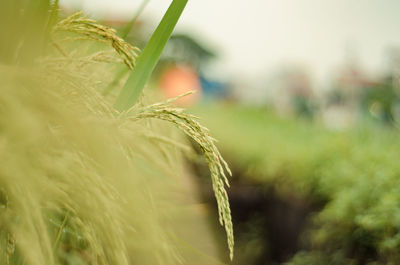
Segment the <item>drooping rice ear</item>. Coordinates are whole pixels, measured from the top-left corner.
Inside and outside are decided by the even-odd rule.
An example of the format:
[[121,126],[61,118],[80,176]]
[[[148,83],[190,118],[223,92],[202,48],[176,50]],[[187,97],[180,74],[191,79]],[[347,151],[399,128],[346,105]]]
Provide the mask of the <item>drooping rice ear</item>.
[[232,174],[226,162],[221,155],[215,144],[215,139],[210,136],[208,129],[203,126],[197,121],[197,117],[189,114],[185,113],[183,109],[171,107],[170,103],[177,100],[182,97],[194,92],[190,92],[163,102],[137,108],[133,107],[130,111],[123,113],[121,117],[126,118],[130,121],[135,121],[145,119],[157,119],[166,121],[172,123],[184,132],[188,136],[194,140],[198,144],[202,150],[210,171],[213,190],[217,201],[220,225],[224,226],[227,236],[227,241],[230,253],[230,258],[233,259],[233,253],[234,241],[233,228],[229,199],[225,187],[225,185],[229,187],[229,182],[225,173],[226,171],[230,176]]
[[[116,35],[116,31],[112,28],[99,24],[96,21],[85,16],[80,12],[78,12],[62,20],[55,25],[52,30],[53,35],[59,32],[70,32],[78,35],[74,38],[64,39],[73,41],[80,40],[90,40],[102,43],[110,44],[113,48],[120,56],[129,69],[133,69],[139,48],[133,46]],[[64,56],[68,56],[67,54],[57,42],[53,38],[53,44]]]

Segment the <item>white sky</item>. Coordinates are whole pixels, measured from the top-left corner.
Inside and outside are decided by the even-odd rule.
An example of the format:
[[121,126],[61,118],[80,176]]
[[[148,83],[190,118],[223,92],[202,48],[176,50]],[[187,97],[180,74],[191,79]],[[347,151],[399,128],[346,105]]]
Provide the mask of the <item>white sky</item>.
[[[318,81],[344,61],[346,47],[350,47],[366,70],[373,71],[380,68],[383,64],[387,48],[400,45],[400,0],[239,0],[190,0],[179,23],[175,31],[192,33],[206,39],[220,51],[221,57],[219,68],[231,74],[240,74],[246,76],[257,76],[285,63],[300,63],[308,68]],[[86,11],[93,14],[104,15],[118,14],[123,17],[132,17],[142,0],[60,0],[63,4],[80,3]],[[151,0],[143,14],[144,18],[153,18],[154,29],[171,1],[167,0]]]

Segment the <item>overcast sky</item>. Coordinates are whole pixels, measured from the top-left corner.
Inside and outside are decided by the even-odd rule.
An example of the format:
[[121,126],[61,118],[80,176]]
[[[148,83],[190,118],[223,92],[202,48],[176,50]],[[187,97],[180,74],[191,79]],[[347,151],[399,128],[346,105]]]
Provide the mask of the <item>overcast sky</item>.
[[[221,59],[219,67],[229,73],[255,76],[269,71],[278,66],[289,63],[301,64],[310,69],[315,78],[320,79],[327,73],[335,68],[344,60],[346,50],[352,51],[366,70],[373,71],[380,68],[383,64],[385,57],[385,52],[390,47],[400,46],[400,0],[238,0],[189,0],[188,4],[181,19],[178,23],[176,31],[191,33],[202,37],[221,51]],[[116,15],[130,18],[142,1],[136,0],[61,0],[65,4],[80,4],[88,13],[106,16]],[[151,0],[143,14],[143,18],[151,18],[154,28],[171,2],[171,0]]]

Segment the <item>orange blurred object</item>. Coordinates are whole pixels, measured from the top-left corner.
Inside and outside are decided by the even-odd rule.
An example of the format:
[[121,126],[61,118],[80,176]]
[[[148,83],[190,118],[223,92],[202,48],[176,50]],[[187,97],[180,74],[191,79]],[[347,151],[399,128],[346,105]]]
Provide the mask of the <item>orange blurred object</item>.
[[176,97],[190,91],[195,91],[196,93],[186,96],[176,101],[176,103],[180,105],[187,106],[194,105],[201,97],[201,84],[199,76],[196,70],[192,67],[188,65],[172,65],[163,71],[160,78],[160,87],[163,93],[167,98],[171,98]]

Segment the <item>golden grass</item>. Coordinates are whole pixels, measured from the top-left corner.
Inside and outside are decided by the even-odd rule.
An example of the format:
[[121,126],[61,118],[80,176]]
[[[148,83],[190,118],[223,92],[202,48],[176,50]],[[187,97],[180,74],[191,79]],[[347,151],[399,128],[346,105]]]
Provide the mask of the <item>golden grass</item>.
[[[33,66],[0,65],[1,94],[0,95],[0,260],[8,264],[46,265],[59,264],[82,264],[123,265],[132,262],[143,264],[178,264],[184,262],[177,247],[169,235],[170,231],[163,223],[171,208],[175,207],[176,175],[183,174],[179,150],[186,147],[177,143],[173,127],[177,127],[195,140],[203,150],[210,169],[219,210],[221,224],[225,225],[231,256],[233,252],[233,235],[229,204],[224,185],[228,183],[225,174],[229,169],[217,149],[207,130],[196,121],[194,117],[168,105],[171,101],[145,106],[138,104],[129,111],[121,113],[115,110],[112,105],[113,97],[105,98],[101,93],[102,88],[112,80],[112,65],[121,61],[130,68],[134,67],[136,49],[115,35],[115,31],[77,13],[57,23],[51,32],[51,37],[55,50],[36,58]],[[113,51],[107,51],[105,45],[89,49],[91,41],[112,46]],[[169,121],[173,126],[154,121],[154,118]],[[85,45],[71,45],[71,41],[83,41]],[[171,166],[171,160],[177,164]]]

